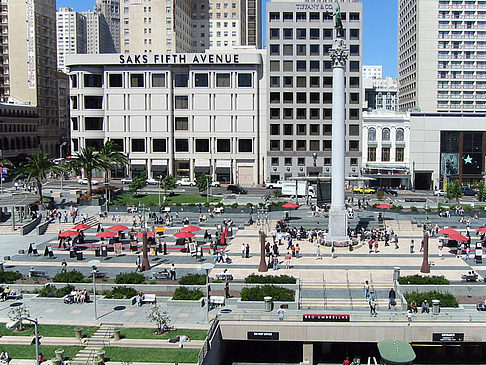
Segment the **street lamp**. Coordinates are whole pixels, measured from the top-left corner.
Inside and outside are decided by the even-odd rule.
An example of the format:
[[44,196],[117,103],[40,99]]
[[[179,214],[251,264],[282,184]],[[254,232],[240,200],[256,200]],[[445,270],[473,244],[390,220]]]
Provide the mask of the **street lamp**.
[[93,292],[94,312],[95,320],[97,320],[97,316],[96,297],[96,274],[98,270],[97,267],[100,263],[100,261],[98,260],[92,260],[87,263],[92,267],[92,272]]
[[[60,163],[62,166],[62,150],[63,146],[67,145],[67,142],[63,142],[59,147],[59,153]],[[63,190],[63,183],[64,171],[61,171],[61,194]]]
[[162,173],[159,177],[158,192],[158,203],[160,209],[161,201],[161,193],[162,177]]
[[210,305],[209,286],[209,272],[213,269],[215,265],[211,263],[205,263],[201,265],[201,267],[206,273],[206,279],[207,299],[207,304],[206,319],[206,323],[209,323],[209,315]]
[[34,324],[35,349],[36,353],[36,365],[40,365],[39,356],[39,346],[38,325],[38,321],[39,320],[28,317],[21,317],[20,319],[6,323],[6,328],[10,330],[12,330],[20,324],[22,320],[25,320],[30,322]]
[[313,166],[316,167],[317,165],[317,153],[315,152],[314,151],[312,155],[313,159]]

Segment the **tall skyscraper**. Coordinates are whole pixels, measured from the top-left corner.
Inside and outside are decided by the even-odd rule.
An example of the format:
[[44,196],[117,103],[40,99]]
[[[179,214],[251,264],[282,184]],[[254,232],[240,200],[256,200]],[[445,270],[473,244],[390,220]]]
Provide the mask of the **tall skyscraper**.
[[[330,0],[317,3],[305,3],[282,0],[267,2],[267,72],[269,92],[268,109],[268,139],[267,178],[273,181],[284,179],[294,176],[316,176],[321,174],[330,176],[332,160],[332,66],[329,50],[332,46],[335,32],[333,14],[336,4]],[[362,3],[354,0],[340,2],[341,10],[346,42],[350,54],[345,72],[346,84],[345,92],[346,108],[346,176],[358,176],[360,163],[361,100],[362,96],[361,83],[362,48]]]
[[87,37],[87,54],[115,53],[115,46],[113,40],[111,36],[110,30],[105,18],[102,14],[95,11],[88,11],[80,13],[85,17],[86,21]]
[[[108,33],[103,36],[107,37],[102,41],[107,43],[102,53],[119,53],[121,48],[120,47],[120,0],[96,0],[95,8],[95,12],[103,15],[103,19],[101,21],[102,27],[108,27]],[[141,3],[141,0],[140,0],[134,2],[138,2]],[[107,32],[103,30],[103,34]]]
[[40,121],[39,131],[40,135],[40,149],[55,156],[59,140],[59,121],[58,100],[56,44],[56,0],[36,0],[14,1],[1,0],[2,16],[2,28],[3,46],[1,51],[2,63],[2,76],[0,91],[0,99],[5,101],[11,96],[36,106]]
[[399,89],[399,109],[426,112],[486,112],[486,0],[453,1],[445,0],[399,0],[399,25],[398,44],[399,50],[398,67]]
[[86,18],[81,14],[68,7],[60,7],[56,14],[57,38],[57,62],[59,70],[64,70],[64,62],[66,54],[81,54],[86,53]]

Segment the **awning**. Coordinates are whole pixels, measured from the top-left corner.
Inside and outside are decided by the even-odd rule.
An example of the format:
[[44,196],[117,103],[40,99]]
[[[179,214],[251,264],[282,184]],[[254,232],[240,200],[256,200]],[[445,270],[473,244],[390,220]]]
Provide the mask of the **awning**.
[[152,160],[152,166],[167,166],[167,160]]
[[146,160],[130,160],[130,164],[135,165],[146,165]]
[[231,166],[231,160],[216,160],[216,167],[223,167],[230,168]]
[[195,159],[194,163],[195,167],[209,167],[210,165],[210,160],[208,159]]
[[364,176],[376,179],[406,179],[411,178],[411,175],[409,174],[363,174],[363,176]]
[[229,167],[216,167],[216,173],[223,174],[230,174],[231,168]]
[[197,173],[210,173],[210,167],[208,166],[195,166],[194,168],[194,172]]

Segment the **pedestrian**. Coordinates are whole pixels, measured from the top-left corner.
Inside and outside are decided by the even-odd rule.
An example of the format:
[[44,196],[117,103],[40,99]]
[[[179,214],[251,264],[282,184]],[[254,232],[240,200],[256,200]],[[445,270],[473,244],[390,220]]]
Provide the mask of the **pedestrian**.
[[377,253],[378,253],[379,246],[379,242],[378,239],[375,239],[374,244],[374,252]]
[[290,267],[291,256],[290,252],[287,252],[286,256],[285,254],[285,261],[286,269],[289,269]]
[[169,271],[170,271],[170,280],[176,280],[176,269],[174,264],[172,264]]
[[320,247],[320,244],[317,244],[316,251],[316,260],[318,259],[322,259]]
[[465,260],[469,260],[470,258],[470,247],[467,247],[466,249]]
[[422,252],[424,251],[424,240],[421,241],[420,252]]
[[422,304],[422,307],[421,312],[424,313],[429,313],[430,310],[429,305],[427,300],[424,300]]
[[245,255],[246,247],[244,243],[242,243],[241,248],[242,259],[243,258],[245,258]]
[[414,253],[414,240],[412,239],[410,243],[410,252],[411,254]]
[[226,281],[224,289],[225,294],[225,298],[229,298],[231,297],[229,291],[229,283],[230,282]]
[[286,312],[284,308],[283,309],[283,305],[282,304],[277,312],[279,320],[279,321],[283,321],[284,319],[285,314]]
[[61,264],[61,273],[65,273],[67,272],[66,267],[67,269],[67,264],[66,260],[63,260]]
[[293,238],[290,236],[289,235],[288,242],[287,250],[290,250],[292,248],[293,242]]
[[348,356],[346,356],[344,362],[343,360],[343,365],[349,365],[351,364],[350,360]]
[[334,259],[336,257],[335,254],[335,247],[333,242],[331,245],[331,257]]
[[393,308],[396,304],[396,293],[394,289],[395,288],[391,288],[388,295],[389,300],[388,309],[390,310],[393,305]]
[[374,316],[373,315],[376,317],[377,316],[376,309],[376,302],[374,297],[372,296],[370,296],[369,304],[370,308],[370,316]]
[[248,258],[250,257],[250,248],[249,244],[246,244],[245,251],[245,257]]
[[369,253],[372,253],[373,251],[373,239],[370,239],[368,243],[369,249]]
[[272,258],[273,270],[278,270],[278,262],[279,262],[277,254],[276,256],[275,254]]
[[136,271],[141,271],[141,259],[139,255],[137,255],[136,260]]
[[410,325],[412,321],[412,311],[410,310],[408,310],[407,313],[408,326],[410,326]]
[[365,281],[364,289],[365,295],[365,299],[368,299],[369,297],[370,292],[370,288],[369,281]]

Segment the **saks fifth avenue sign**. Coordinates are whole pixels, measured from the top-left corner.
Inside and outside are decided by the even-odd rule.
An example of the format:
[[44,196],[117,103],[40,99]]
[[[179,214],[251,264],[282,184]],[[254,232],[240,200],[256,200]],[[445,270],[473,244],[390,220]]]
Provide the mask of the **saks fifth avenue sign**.
[[167,54],[163,55],[157,54],[129,55],[119,54],[119,64],[236,64],[240,63],[240,56],[237,54]]

